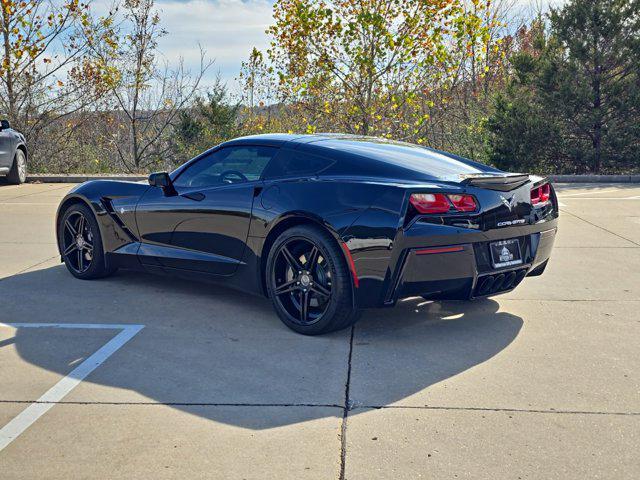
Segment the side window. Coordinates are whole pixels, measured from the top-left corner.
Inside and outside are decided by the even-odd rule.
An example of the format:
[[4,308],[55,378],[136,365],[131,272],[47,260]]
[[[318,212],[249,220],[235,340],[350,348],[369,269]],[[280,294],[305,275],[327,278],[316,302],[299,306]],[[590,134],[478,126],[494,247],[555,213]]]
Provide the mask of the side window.
[[228,147],[214,152],[201,159],[181,173],[174,182],[175,187],[208,187],[259,180],[267,164],[279,149],[273,147],[251,146],[240,146],[238,147]]
[[335,163],[333,160],[311,154],[289,150],[283,150],[272,160],[264,174],[264,178],[277,178],[286,177],[315,175],[320,173]]

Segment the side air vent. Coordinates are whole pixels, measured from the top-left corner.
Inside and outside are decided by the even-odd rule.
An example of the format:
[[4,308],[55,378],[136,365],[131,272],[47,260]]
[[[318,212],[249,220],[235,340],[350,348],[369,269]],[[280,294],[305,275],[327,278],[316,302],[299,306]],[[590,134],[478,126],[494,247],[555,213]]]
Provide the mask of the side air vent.
[[138,240],[136,236],[131,231],[117,214],[112,204],[110,199],[106,198],[102,198],[101,202],[103,206],[113,220],[125,233],[129,238],[130,241],[137,242]]

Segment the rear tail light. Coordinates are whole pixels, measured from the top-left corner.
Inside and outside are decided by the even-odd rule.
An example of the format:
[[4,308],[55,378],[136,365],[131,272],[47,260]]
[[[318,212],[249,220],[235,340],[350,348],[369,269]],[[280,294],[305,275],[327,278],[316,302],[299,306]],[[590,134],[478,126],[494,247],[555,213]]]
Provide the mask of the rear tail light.
[[446,213],[451,209],[451,205],[445,194],[412,194],[410,198],[410,203],[415,207],[418,212],[426,214],[442,213]]
[[474,197],[470,195],[460,194],[423,193],[422,193],[411,194],[410,202],[420,214],[438,214],[447,213],[451,211],[456,212],[472,212],[477,210],[478,206]]
[[448,196],[454,206],[458,211],[465,212],[472,212],[477,209],[477,205],[474,197],[470,195],[450,195]]
[[549,183],[545,183],[547,184],[542,185],[531,190],[531,201],[532,205],[537,206],[541,206],[545,205],[549,202],[551,194],[551,188]]

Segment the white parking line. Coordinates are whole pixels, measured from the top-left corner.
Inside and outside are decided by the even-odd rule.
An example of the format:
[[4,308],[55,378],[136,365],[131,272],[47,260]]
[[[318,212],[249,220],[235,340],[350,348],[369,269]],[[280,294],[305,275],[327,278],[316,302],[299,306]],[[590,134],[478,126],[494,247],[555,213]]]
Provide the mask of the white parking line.
[[84,324],[40,323],[0,323],[0,327],[25,328],[51,328],[74,329],[117,329],[122,330],[118,334],[57,383],[38,399],[14,418],[0,430],[0,452],[6,447],[52,407],[61,400],[85,378],[139,332],[145,326],[141,325],[111,324]]
[[54,203],[48,202],[50,203],[39,202],[41,203],[25,202],[6,202],[0,201],[0,205],[21,206],[48,206],[57,207],[60,202]]
[[581,201],[586,200],[616,200],[614,201],[623,200],[640,200],[640,196],[633,196],[629,197],[593,197],[571,198],[559,197],[557,198],[562,198],[566,200],[576,201],[579,200]]
[[569,197],[586,195],[603,193],[607,193],[616,191],[620,190],[615,188],[613,189],[607,189],[592,191],[573,193],[564,194],[562,191],[558,193],[558,197]]

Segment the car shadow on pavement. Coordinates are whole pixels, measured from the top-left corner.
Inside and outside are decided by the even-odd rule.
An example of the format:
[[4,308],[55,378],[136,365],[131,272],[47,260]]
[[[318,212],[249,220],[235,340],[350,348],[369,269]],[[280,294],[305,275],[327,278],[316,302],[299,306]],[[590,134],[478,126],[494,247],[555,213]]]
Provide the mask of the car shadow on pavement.
[[[124,271],[101,281],[81,281],[73,278],[62,265],[16,275],[0,281],[0,297],[4,298],[0,322],[109,323],[146,325],[141,332],[83,381],[64,401],[128,404],[159,403],[219,422],[255,429],[265,429],[343,413],[347,373],[351,368],[350,397],[355,405],[378,406],[393,404],[491,359],[514,341],[523,324],[521,317],[499,311],[496,301],[460,302],[427,302],[418,298],[400,302],[396,308],[366,311],[351,337],[350,329],[320,337],[304,337],[289,330],[278,320],[268,300],[221,287]],[[67,363],[53,361],[56,349],[63,350],[91,338],[92,332],[70,335],[66,341],[38,341],[28,329],[18,329],[13,343],[22,360],[46,370],[66,375],[74,368]],[[0,395],[0,400],[36,400],[21,397],[19,391]],[[247,408],[221,408],[231,406],[264,407],[261,415]],[[295,407],[286,410],[268,407]]]

